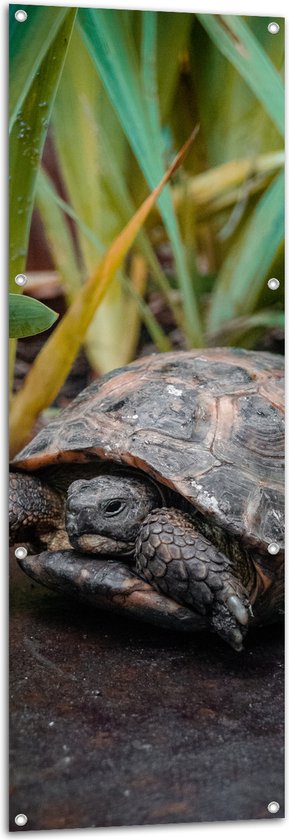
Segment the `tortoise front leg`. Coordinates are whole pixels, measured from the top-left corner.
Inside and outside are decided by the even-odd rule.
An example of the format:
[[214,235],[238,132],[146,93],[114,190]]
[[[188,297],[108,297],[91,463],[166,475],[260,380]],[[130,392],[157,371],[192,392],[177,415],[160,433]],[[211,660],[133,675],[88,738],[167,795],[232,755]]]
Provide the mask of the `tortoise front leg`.
[[28,473],[11,472],[9,476],[9,539],[10,545],[22,541],[37,549],[44,545],[51,544],[55,538],[59,547],[67,547],[63,543],[63,535],[68,546],[68,539],[66,535],[64,522],[63,501],[61,495],[38,478]]
[[91,603],[96,607],[112,611],[158,625],[165,628],[184,631],[192,631],[207,628],[207,619],[195,614],[191,610],[160,594],[149,584],[135,575],[129,567],[115,559],[111,560],[106,558],[96,559],[95,555],[84,555],[73,550],[68,551],[45,551],[38,555],[30,555],[18,561],[22,569],[31,577],[49,588]]
[[228,642],[235,650],[240,651],[252,611],[248,593],[234,570],[232,562],[195,528],[189,515],[172,508],[161,508],[150,513],[142,525],[136,546],[136,572],[149,582],[158,590],[192,608],[202,616],[207,618],[210,628]]

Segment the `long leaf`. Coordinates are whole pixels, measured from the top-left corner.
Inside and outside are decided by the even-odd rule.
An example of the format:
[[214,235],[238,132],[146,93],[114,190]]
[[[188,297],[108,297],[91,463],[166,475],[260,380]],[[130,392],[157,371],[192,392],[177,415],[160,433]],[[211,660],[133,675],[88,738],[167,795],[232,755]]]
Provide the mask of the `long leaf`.
[[175,209],[178,209],[185,199],[192,201],[198,209],[204,205],[209,205],[215,198],[219,198],[230,189],[239,185],[245,185],[253,178],[258,175],[274,175],[276,171],[284,166],[285,160],[285,153],[281,150],[276,152],[255,157],[233,160],[211,168],[199,175],[187,179],[185,186],[175,187],[173,192]]
[[[137,56],[126,26],[122,25],[121,13],[111,10],[79,9],[79,20],[86,43],[124,130],[148,183],[152,187],[153,183],[163,175],[163,165],[161,159],[162,138],[160,133],[158,146],[151,141],[151,112],[149,113],[137,62]],[[176,271],[184,301],[184,314],[187,334],[190,342],[197,346],[202,343],[202,332],[201,323],[192,282],[188,271],[184,249],[182,244],[177,220],[173,208],[172,199],[168,189],[160,199],[159,206],[171,241],[176,263]],[[147,35],[147,42],[145,50],[147,56],[150,42],[152,51],[155,51],[155,33],[153,25]],[[155,61],[153,57],[150,69],[150,84],[156,90],[156,84],[153,75],[155,71]],[[152,11],[146,15],[155,15]]]
[[198,18],[218,48],[235,67],[262,104],[281,134],[284,135],[284,87],[281,79],[274,66],[243,19],[236,15],[220,15],[198,14]]
[[27,12],[27,18],[24,24],[18,22],[15,18],[16,5],[10,5],[9,10],[9,131],[11,131],[17,116],[30,89],[43,60],[48,52],[66,16],[68,10],[64,8],[46,7],[21,5],[21,9]]
[[[53,212],[52,208],[58,208],[75,222],[84,235],[94,244],[97,252],[101,253],[103,246],[96,234],[84,221],[71,205],[59,196],[52,181],[42,166],[39,172],[37,182],[36,201],[41,213],[41,204],[42,200],[49,202],[51,212]],[[45,213],[43,213],[43,219],[45,224]],[[50,228],[50,224],[48,222],[48,229]],[[72,247],[71,240],[70,241],[70,247]]]
[[[131,156],[128,144],[113,108],[104,90],[93,62],[84,44],[80,31],[76,28],[73,35],[55,105],[53,117],[53,133],[66,191],[73,206],[72,212],[66,207],[77,223],[77,235],[86,277],[90,273],[97,259],[135,211],[135,204],[129,192],[127,180],[127,166]],[[128,304],[127,296],[123,292],[124,288],[131,288],[131,283],[125,284],[124,274],[120,272],[111,286],[109,292],[96,314],[85,338],[86,353],[93,368],[103,373],[120,364],[124,364],[132,358],[134,352],[129,331],[123,332],[122,326]],[[160,287],[173,311],[177,324],[183,329],[182,309],[175,305],[169,285],[144,231],[138,236],[138,245],[143,252],[153,273],[156,283]],[[143,319],[153,325],[146,306],[141,306],[139,296],[134,295],[134,300],[130,297],[130,312],[134,306],[138,320],[141,310]],[[168,347],[169,342],[155,322],[153,331],[158,347]],[[154,148],[162,169],[158,133]],[[154,15],[150,14],[148,22],[154,22]],[[73,132],[74,143],[69,142]],[[79,149],[82,151],[80,166]],[[154,85],[156,67],[154,63]]]
[[[132,300],[137,304],[137,310],[140,314],[150,336],[159,352],[167,352],[173,349],[171,341],[165,334],[159,324],[152,311],[144,299],[145,281],[141,282],[143,276],[147,274],[147,267],[143,256],[139,254],[135,254],[132,261],[132,265],[130,275],[130,280],[123,276],[122,283],[123,287],[127,292],[128,299],[126,306],[128,314],[128,318],[125,323],[129,324],[129,318]],[[131,325],[128,332],[131,333]]]
[[[71,238],[67,239],[67,227],[64,221],[64,213],[74,220],[84,236],[94,245],[97,254],[101,254],[106,250],[97,235],[85,222],[69,203],[63,200],[58,194],[47,174],[41,169],[38,176],[37,183],[36,203],[41,215],[45,230],[51,249],[56,266],[63,278],[68,298],[72,295],[76,287],[75,280],[77,271],[72,250]],[[103,165],[110,171],[113,187],[113,196],[115,208],[124,224],[135,212],[135,206],[128,192],[125,181],[114,159],[108,136],[106,142],[100,146]],[[179,308],[175,303],[170,284],[162,270],[146,233],[142,229],[137,238],[139,246],[145,256],[152,273],[156,286],[160,289],[173,313],[177,324],[181,328],[183,321]],[[182,193],[177,197],[176,206],[182,203]],[[62,212],[62,217],[58,214],[59,208]],[[141,311],[146,312],[145,304]],[[74,268],[71,272],[71,263]],[[158,330],[154,329],[156,336]]]
[[174,107],[174,96],[180,71],[180,57],[186,52],[191,33],[193,16],[189,13],[170,12],[168,13],[158,13],[157,26],[157,86],[159,93],[159,99],[161,115],[162,119],[166,124],[170,121],[172,108]]
[[[89,276],[108,247],[133,212],[123,220],[118,219],[114,209],[115,197],[108,196],[105,181],[105,169],[101,153],[100,139],[107,130],[113,137],[113,149],[117,167],[122,167],[123,145],[128,146],[120,127],[116,132],[117,119],[104,91],[94,65],[82,39],[80,31],[76,28],[72,38],[53,113],[53,136],[66,193],[80,223],[77,223],[76,232],[81,263],[82,278]],[[85,351],[93,370],[104,373],[118,364],[124,364],[128,361],[122,329],[125,301],[119,273],[114,279],[108,294],[96,313],[85,338]],[[127,347],[131,348],[129,336],[126,332]],[[87,235],[88,229],[93,232],[93,238]],[[69,142],[72,133],[74,142]],[[81,159],[78,153],[81,148]]]
[[159,184],[147,198],[121,233],[113,242],[102,262],[76,296],[71,306],[40,352],[26,379],[23,387],[14,398],[12,402],[10,420],[10,437],[12,454],[16,453],[26,440],[40,411],[51,403],[57,394],[66,377],[82,343],[91,319],[113,280],[115,272],[119,267],[165,185],[181,163],[191,144],[194,135],[192,135],[182,149],[167,171]]
[[[114,148],[111,142],[112,138],[109,132],[101,132],[104,125],[104,119],[98,129],[99,148],[103,171],[103,178],[107,192],[112,192],[112,198],[114,211],[119,217],[122,227],[134,213],[136,208],[128,189],[126,173],[122,171]],[[147,261],[152,273],[156,286],[160,289],[173,313],[177,325],[182,329],[183,325],[183,318],[181,314],[180,307],[177,307],[172,296],[172,290],[169,282],[157,259],[149,238],[145,231],[142,229],[137,238],[137,244],[142,251]],[[83,232],[94,239],[95,235],[90,231],[84,229],[82,220],[78,219],[79,223],[83,228]]]
[[[78,226],[94,246],[96,254],[102,254],[105,250],[94,233],[73,210],[70,205],[59,197],[50,179],[42,168],[39,173],[37,182],[36,205],[40,213],[55,265],[63,280],[67,300],[71,301],[75,292],[80,286],[79,270],[76,264],[72,240],[66,224],[65,214],[69,215],[76,221]],[[121,324],[120,340],[124,343],[125,347],[118,346],[119,360],[118,365],[124,357],[127,361],[127,354],[131,358],[135,349],[132,332],[137,336],[137,326],[132,331],[133,314],[132,299],[137,305],[133,308],[138,312],[146,326],[151,337],[160,353],[172,349],[171,343],[156,320],[152,312],[143,299],[144,286],[141,290],[134,282],[134,272],[137,277],[141,274],[140,267],[133,272],[133,265],[140,266],[140,256],[136,254],[132,266],[132,276],[130,280],[122,274],[120,279],[121,287],[127,293],[124,302],[126,316],[129,309],[129,316],[126,321],[131,327],[124,332]],[[163,276],[145,233],[141,232],[138,237],[139,242],[148,263],[159,281],[160,288],[162,288]],[[170,305],[170,286],[167,291],[167,284],[165,288],[166,298]],[[125,206],[129,198],[127,194],[122,192]],[[131,201],[129,207],[133,216],[133,206]],[[110,311],[110,318],[113,327],[114,322]],[[112,159],[111,166],[114,172],[114,163]]]
[[284,237],[284,173],[281,173],[269,187],[258,203],[255,209],[240,235],[231,248],[228,256],[223,265],[217,282],[215,286],[208,321],[208,334],[214,333],[225,321],[251,313],[254,309],[262,291],[266,277],[278,249]]
[[76,257],[73,239],[65,217],[66,203],[60,200],[60,207],[56,199],[58,197],[53,183],[43,168],[40,168],[38,175],[35,204],[39,211],[44,226],[46,238],[50,247],[54,263],[61,278],[64,286],[67,301],[71,301],[75,292],[80,288],[81,282],[81,272]]
[[227,321],[213,334],[207,337],[208,343],[214,345],[218,344],[235,345],[239,345],[240,339],[249,333],[254,331],[258,328],[267,328],[271,329],[275,328],[284,329],[284,313],[276,309],[264,309],[253,314],[244,316]]
[[29,92],[17,117],[11,136],[10,145],[10,276],[11,290],[15,291],[14,280],[16,274],[23,272],[26,256],[35,193],[38,164],[41,156],[49,122],[51,112],[67,49],[69,39],[75,19],[76,10],[68,10],[64,20],[37,74],[34,78]]
[[[12,292],[18,292],[14,281],[17,274],[24,273],[35,193],[38,166],[44,144],[52,108],[77,10],[67,9],[63,21],[33,80],[15,120],[10,137],[10,156],[9,160],[10,182],[9,205],[9,285]],[[15,340],[10,342],[10,380],[12,381],[15,352]],[[18,54],[15,59],[18,65]],[[20,25],[24,29],[26,24]]]

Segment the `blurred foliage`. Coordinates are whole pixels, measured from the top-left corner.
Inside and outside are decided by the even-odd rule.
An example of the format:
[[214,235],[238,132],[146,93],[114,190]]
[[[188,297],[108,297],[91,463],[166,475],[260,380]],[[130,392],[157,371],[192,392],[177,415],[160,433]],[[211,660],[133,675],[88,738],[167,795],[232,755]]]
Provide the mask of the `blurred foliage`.
[[[278,19],[280,33],[272,37],[267,28],[271,18],[80,8],[74,21],[75,10],[27,6],[29,26],[33,27],[32,53],[24,49],[28,30],[12,21],[11,32],[12,226],[11,278],[24,269],[34,192],[55,266],[61,276],[69,307],[101,265],[105,252],[134,214],[148,192],[160,181],[167,167],[196,124],[200,125],[199,135],[170,186],[165,187],[153,213],[139,232],[128,259],[117,267],[81,335],[91,366],[101,373],[134,359],[142,321],[158,350],[170,350],[172,341],[148,305],[148,293],[158,289],[187,347],[221,344],[253,346],[263,331],[283,324],[283,226],[284,20]],[[62,187],[61,195],[45,170],[38,165],[51,113],[50,129]],[[173,270],[168,274],[157,257],[156,244],[169,242]],[[24,215],[15,241],[14,226],[19,200]],[[272,274],[280,279],[279,291],[269,292],[266,283]],[[15,173],[21,159],[25,166],[20,182]],[[21,141],[21,125],[25,133],[25,146]]]
[[100,263],[75,295],[58,327],[52,334],[40,351],[28,374],[21,390],[13,397],[9,421],[11,455],[19,450],[31,433],[34,423],[40,412],[52,403],[67,376],[80,348],[87,330],[96,310],[107,293],[117,271],[122,263],[152,208],[171,176],[181,163],[197,132],[193,132],[167,170],[159,183],[142,204],[120,233],[113,241]]

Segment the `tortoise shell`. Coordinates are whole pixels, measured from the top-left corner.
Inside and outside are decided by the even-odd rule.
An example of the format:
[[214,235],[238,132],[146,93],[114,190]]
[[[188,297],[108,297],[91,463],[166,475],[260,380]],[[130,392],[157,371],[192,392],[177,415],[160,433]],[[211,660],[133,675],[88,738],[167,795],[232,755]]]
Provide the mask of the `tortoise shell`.
[[281,546],[283,539],[283,422],[283,358],[269,353],[216,348],[212,349],[152,355],[112,372],[89,386],[17,455],[13,463],[18,468],[34,471],[52,464],[83,463],[98,459],[120,463],[142,470],[187,499],[196,509],[250,546],[262,553],[267,552],[268,543],[275,541]]

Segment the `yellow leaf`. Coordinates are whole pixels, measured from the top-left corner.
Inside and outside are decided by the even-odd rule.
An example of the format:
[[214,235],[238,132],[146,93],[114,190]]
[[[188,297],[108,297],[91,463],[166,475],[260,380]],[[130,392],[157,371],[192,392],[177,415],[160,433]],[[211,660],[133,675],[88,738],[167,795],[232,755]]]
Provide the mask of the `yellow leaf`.
[[113,242],[100,264],[77,294],[67,312],[38,355],[26,378],[23,388],[13,398],[10,416],[10,442],[12,457],[23,446],[30,434],[37,417],[42,410],[52,403],[66,378],[83,341],[87,329],[97,308],[105,295],[109,286],[135,238],[164,187],[183,160],[198,131],[196,127],[166,172],[160,183],[146,199],[122,231]]

